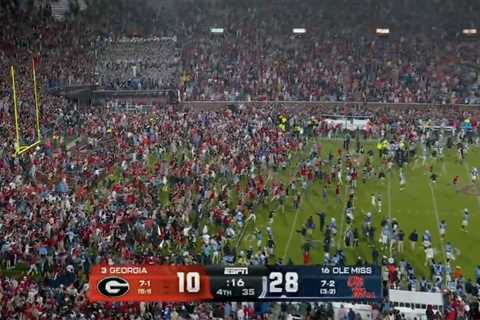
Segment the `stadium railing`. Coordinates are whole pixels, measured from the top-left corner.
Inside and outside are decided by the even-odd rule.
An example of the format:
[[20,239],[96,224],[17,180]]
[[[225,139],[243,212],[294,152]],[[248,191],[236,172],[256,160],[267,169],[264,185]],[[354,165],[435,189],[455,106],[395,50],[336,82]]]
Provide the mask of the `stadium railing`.
[[185,107],[189,107],[194,109],[209,110],[213,110],[230,105],[234,105],[238,107],[242,106],[250,106],[275,105],[286,107],[307,108],[329,107],[336,106],[340,107],[344,106],[349,107],[362,107],[395,108],[449,108],[472,109],[480,109],[480,104],[446,104],[424,103],[394,103],[372,102],[354,101],[348,102],[326,101],[265,101],[261,100],[251,101],[228,101],[182,101],[181,104]]

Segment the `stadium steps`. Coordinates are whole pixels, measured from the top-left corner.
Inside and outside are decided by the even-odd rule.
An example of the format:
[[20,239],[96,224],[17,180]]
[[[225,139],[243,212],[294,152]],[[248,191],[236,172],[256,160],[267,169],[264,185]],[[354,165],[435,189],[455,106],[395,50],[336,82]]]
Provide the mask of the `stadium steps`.
[[52,15],[56,20],[62,21],[65,19],[65,15],[69,8],[69,1],[67,0],[59,0],[51,3]]
[[80,11],[84,11],[87,7],[87,5],[85,1],[86,0],[78,0],[79,9]]

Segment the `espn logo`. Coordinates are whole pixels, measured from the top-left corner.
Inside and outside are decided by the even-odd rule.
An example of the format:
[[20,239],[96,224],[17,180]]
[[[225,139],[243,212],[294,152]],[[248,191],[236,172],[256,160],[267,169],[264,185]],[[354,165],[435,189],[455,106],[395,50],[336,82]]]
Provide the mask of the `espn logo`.
[[224,271],[224,275],[240,275],[238,274],[244,275],[248,275],[248,268],[246,267],[225,267]]

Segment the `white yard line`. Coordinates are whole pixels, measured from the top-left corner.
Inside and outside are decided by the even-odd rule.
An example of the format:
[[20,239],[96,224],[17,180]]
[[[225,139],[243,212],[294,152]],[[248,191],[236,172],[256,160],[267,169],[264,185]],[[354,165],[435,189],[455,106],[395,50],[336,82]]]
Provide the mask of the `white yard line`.
[[238,237],[237,241],[236,248],[239,249],[240,244],[243,239],[244,236],[248,226],[252,220],[247,220],[249,221],[246,221]]
[[413,163],[413,168],[411,169],[415,170],[419,168],[422,168],[424,165],[422,156],[418,155],[417,156],[416,154],[415,159]]
[[286,256],[287,258],[289,248],[295,231],[296,225],[298,219],[299,211],[301,210],[297,209],[295,213],[295,216],[289,236],[287,243],[285,247],[285,251],[283,257],[283,263],[287,263],[285,261]]
[[446,166],[446,162],[444,160],[442,163],[442,171],[444,175],[447,175],[448,173]]
[[[340,225],[340,229],[337,235],[337,239],[336,246],[340,248],[341,249],[343,248],[344,240],[344,236],[343,231],[344,233],[345,215],[346,215],[345,210],[345,206],[346,208],[345,202],[344,202],[348,195],[348,192],[349,188],[346,183],[345,186],[345,190],[344,197],[341,201],[341,214]],[[340,239],[338,241],[338,237],[339,235]]]
[[387,188],[388,206],[388,215],[391,223],[392,217],[392,211],[391,198],[392,200],[391,191],[391,182],[392,174],[391,171],[388,179]]
[[[466,168],[467,174],[467,179],[470,179],[471,168],[470,167],[468,163],[464,160],[463,163],[465,170]],[[470,180],[466,180],[468,181]]]
[[[391,198],[392,200],[391,191],[391,186],[392,172],[390,171],[388,179],[387,188],[388,207],[388,214],[390,226],[391,229],[392,223],[392,203]],[[392,256],[392,247],[389,243],[389,256]]]
[[441,249],[442,253],[441,254],[443,258],[444,263],[446,264],[446,259],[444,247],[443,240],[440,235],[439,227],[440,225],[440,219],[438,211],[437,201],[432,183],[428,183],[431,193],[432,196],[433,210],[435,216],[436,222],[435,230],[436,229],[439,235]]

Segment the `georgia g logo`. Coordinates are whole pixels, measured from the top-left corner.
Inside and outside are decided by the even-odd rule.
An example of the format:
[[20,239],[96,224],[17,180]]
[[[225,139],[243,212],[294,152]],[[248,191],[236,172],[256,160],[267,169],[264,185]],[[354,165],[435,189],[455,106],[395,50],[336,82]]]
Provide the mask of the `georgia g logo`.
[[126,294],[129,290],[129,283],[125,280],[121,278],[117,277],[109,277],[101,280],[97,285],[97,289],[102,295],[113,298],[122,296]]

